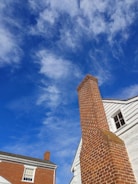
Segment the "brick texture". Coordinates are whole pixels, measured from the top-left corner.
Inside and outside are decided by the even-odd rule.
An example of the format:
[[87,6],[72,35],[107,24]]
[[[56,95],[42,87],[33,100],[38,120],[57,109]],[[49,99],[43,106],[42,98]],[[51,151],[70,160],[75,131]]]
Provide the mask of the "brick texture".
[[82,147],[80,155],[80,160],[81,172],[82,184],[136,184],[132,169],[130,164],[125,146],[123,141],[113,133],[109,131],[109,129],[104,110],[102,101],[97,83],[97,79],[91,76],[92,75],[87,75],[78,88],[79,103],[80,109],[80,113],[82,132]]
[[[31,183],[33,182],[28,182],[28,181],[26,182],[22,181],[23,174],[24,170],[24,165],[18,163],[12,162],[7,162],[4,161],[0,162],[0,175],[9,181],[13,184],[33,184]],[[48,168],[37,167],[36,169],[34,182],[33,183],[35,184],[52,184],[54,183],[53,179],[54,181],[54,170],[46,169]]]

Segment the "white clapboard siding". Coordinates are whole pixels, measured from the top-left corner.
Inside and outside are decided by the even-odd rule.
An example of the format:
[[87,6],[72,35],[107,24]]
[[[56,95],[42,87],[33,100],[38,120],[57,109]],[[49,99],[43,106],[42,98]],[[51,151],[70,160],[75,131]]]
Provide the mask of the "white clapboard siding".
[[72,165],[71,172],[73,172],[74,175],[70,183],[71,184],[81,184],[81,177],[80,162],[80,153],[82,144],[82,140],[81,140],[78,147],[74,160]]
[[81,139],[77,150],[75,156],[72,166],[71,171],[73,171],[75,165],[77,165],[80,161],[79,157],[82,144],[82,139]]
[[133,120],[137,118],[135,117],[138,117],[138,101],[133,102],[135,103],[128,104],[123,108],[123,112],[125,116],[126,122],[127,120],[129,124],[130,122],[131,124],[132,118]]
[[136,124],[129,129],[123,134],[122,133],[119,137],[123,140],[124,140],[127,150],[130,161],[130,162],[132,166],[133,171],[136,178],[137,184],[138,182],[138,123]]

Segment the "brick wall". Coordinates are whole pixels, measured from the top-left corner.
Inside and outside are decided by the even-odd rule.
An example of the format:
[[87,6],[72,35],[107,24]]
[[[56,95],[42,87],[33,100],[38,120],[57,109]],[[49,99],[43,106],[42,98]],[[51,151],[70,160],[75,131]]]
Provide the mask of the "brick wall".
[[136,184],[136,183],[131,167],[125,147],[124,143],[121,139],[111,132],[109,130],[104,110],[99,90],[98,88],[97,79],[89,75],[87,75],[78,88],[79,103],[80,109],[80,113],[82,132],[82,147],[80,155],[80,162],[81,170],[82,184]]
[[[3,161],[1,162],[0,163],[0,175],[13,184],[33,184],[31,183],[33,182],[28,182],[28,181],[26,182],[22,181],[22,178],[24,170],[24,165],[17,163],[11,162],[7,162]],[[33,183],[35,184],[53,184],[54,182],[53,183],[54,175],[54,171],[46,168],[38,167],[36,169],[34,182]]]

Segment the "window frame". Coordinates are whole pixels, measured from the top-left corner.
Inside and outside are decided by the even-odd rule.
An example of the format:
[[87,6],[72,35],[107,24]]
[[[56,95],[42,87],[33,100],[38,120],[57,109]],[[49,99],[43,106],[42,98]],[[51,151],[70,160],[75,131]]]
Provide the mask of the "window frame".
[[[28,165],[24,165],[24,169],[22,179],[23,182],[28,182],[33,183],[34,181],[36,169],[37,167],[32,166]],[[31,172],[33,172],[32,176],[32,180],[31,181],[29,180],[25,180],[24,177],[25,179],[26,169],[32,169],[33,171]]]
[[[116,130],[118,130],[125,126],[126,124],[126,122],[123,114],[121,110],[119,110],[113,115],[112,116],[112,117]],[[121,112],[121,117],[119,117],[119,115]],[[115,116],[117,119],[117,121],[115,121]],[[117,126],[117,122],[119,126],[118,128]],[[123,122],[120,121],[124,120],[123,121]]]

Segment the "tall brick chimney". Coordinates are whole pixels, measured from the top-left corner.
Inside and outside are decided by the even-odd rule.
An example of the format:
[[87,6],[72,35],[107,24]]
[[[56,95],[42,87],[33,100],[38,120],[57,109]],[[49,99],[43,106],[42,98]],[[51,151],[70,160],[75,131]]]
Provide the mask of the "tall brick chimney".
[[82,184],[136,184],[136,182],[132,170],[124,143],[121,139],[111,132],[110,133],[109,129],[105,114],[102,101],[97,83],[97,79],[91,76],[92,75],[87,75],[78,88],[79,103],[80,109],[80,113],[82,132],[82,147],[80,155],[80,162],[81,170]]

